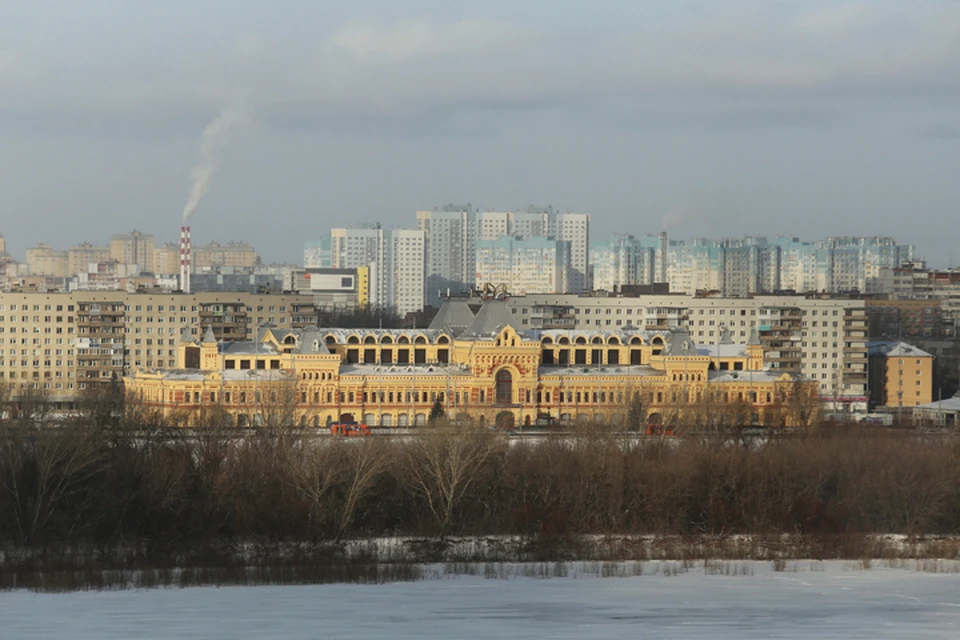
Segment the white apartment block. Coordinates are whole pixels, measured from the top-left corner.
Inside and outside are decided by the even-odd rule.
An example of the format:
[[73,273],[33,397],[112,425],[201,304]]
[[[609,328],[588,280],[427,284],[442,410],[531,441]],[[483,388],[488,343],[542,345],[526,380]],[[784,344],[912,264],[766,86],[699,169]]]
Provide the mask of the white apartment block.
[[434,210],[417,212],[418,227],[426,233],[426,303],[436,306],[448,291],[455,295],[474,286],[477,272],[482,268],[478,263],[477,241],[493,241],[506,237],[518,237],[522,239],[545,237],[570,242],[570,269],[561,272],[563,280],[559,286],[562,290],[580,292],[589,288],[589,274],[590,214],[559,213],[551,208],[529,208],[523,212],[476,211],[471,205],[451,205]]
[[384,263],[388,266],[383,274],[387,297],[401,314],[418,311],[423,308],[425,299],[425,234],[421,229],[399,230],[386,231]]
[[488,283],[497,286],[503,285],[512,294],[519,295],[562,292],[569,278],[570,262],[570,243],[550,238],[536,237],[523,239],[509,236],[493,240],[481,240],[477,242],[477,261],[476,284],[479,288]]
[[886,237],[845,237],[829,238],[815,242],[804,242],[797,238],[780,237],[770,243],[763,237],[748,236],[734,239],[696,239],[690,242],[671,241],[668,253],[668,276],[672,291],[687,293],[714,291],[726,296],[735,296],[793,290],[798,293],[815,292],[866,292],[874,290],[878,286],[882,269],[896,267],[913,259],[913,246],[897,245],[894,239]]
[[764,295],[740,298],[700,297],[677,294],[631,297],[612,296],[532,295],[513,297],[508,301],[521,328],[538,328],[572,314],[571,328],[603,331],[629,326],[644,328],[686,328],[697,343],[718,344],[726,328],[733,343],[745,344],[755,329],[758,333],[772,367],[797,372],[819,382],[822,396],[838,407],[865,407],[867,376],[867,320],[865,302],[860,300]]
[[448,292],[453,295],[459,295],[473,288],[476,257],[475,253],[476,231],[473,211],[471,206],[448,205],[437,211],[417,211],[418,228],[424,233],[425,243],[425,281],[426,303],[438,307],[441,300]]

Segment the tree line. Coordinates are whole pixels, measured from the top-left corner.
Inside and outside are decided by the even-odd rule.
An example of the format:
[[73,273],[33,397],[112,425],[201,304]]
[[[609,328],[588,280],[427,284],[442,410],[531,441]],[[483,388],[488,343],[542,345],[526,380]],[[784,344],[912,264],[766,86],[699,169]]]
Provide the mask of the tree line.
[[717,432],[682,438],[625,436],[606,425],[584,424],[564,436],[510,440],[494,429],[435,420],[409,437],[334,438],[304,428],[269,426],[237,436],[237,431],[212,425],[192,432],[166,428],[149,415],[118,414],[109,402],[94,402],[67,424],[51,427],[41,410],[5,412],[0,429],[0,545],[41,550],[79,545],[138,548],[149,554],[253,544],[266,549],[291,544],[321,544],[376,536],[413,536],[440,539],[453,535],[515,535],[545,546],[582,534],[732,535],[737,534],[842,535],[856,533],[948,534],[960,529],[960,445],[951,435],[926,436],[910,431],[871,430],[854,426],[814,427],[784,435],[748,437]]

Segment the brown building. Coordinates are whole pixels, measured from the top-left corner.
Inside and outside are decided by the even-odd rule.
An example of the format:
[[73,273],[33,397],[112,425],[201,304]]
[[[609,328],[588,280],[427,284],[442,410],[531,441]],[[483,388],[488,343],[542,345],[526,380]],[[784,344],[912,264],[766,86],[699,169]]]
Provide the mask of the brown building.
[[870,387],[871,405],[895,408],[912,407],[929,403],[933,400],[933,356],[925,351],[903,342],[895,341],[872,341],[870,347]]
[[941,301],[928,299],[867,299],[866,304],[871,337],[885,339],[916,338],[938,339],[952,334],[952,325],[944,322]]

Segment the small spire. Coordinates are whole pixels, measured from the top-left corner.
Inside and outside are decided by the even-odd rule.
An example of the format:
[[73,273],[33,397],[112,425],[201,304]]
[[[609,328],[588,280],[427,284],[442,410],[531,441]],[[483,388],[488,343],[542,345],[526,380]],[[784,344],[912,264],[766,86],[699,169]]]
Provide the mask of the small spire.
[[726,325],[723,325],[722,330],[720,336],[720,344],[731,344],[733,343],[730,330]]
[[216,343],[217,341],[214,334],[212,330],[212,326],[208,326],[205,333],[203,337],[202,343],[205,344]]
[[751,331],[747,344],[749,346],[758,346],[761,344],[759,338],[757,329],[754,327]]

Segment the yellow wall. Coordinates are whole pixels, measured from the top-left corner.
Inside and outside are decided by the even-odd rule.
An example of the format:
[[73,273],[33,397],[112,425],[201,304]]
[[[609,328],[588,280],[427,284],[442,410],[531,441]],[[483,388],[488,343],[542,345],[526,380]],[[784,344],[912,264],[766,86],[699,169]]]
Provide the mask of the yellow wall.
[[[356,420],[392,427],[425,422],[438,398],[449,417],[477,419],[492,425],[508,415],[516,425],[533,424],[541,417],[564,420],[626,416],[632,398],[639,397],[648,415],[667,422],[683,418],[694,404],[747,402],[753,405],[758,415],[771,412],[785,404],[796,383],[787,375],[751,383],[746,380],[716,384],[709,382],[711,359],[706,356],[665,356],[659,353],[663,343],[592,345],[603,349],[605,362],[613,352],[624,355],[624,366],[539,368],[547,345],[525,339],[508,326],[491,340],[465,341],[435,332],[339,330],[318,334],[331,353],[290,353],[293,346],[285,342],[301,334],[287,330],[268,331],[256,353],[232,353],[219,357],[221,370],[212,370],[205,358],[205,370],[188,374],[136,373],[124,380],[131,397],[168,415],[193,411],[194,418],[214,405],[231,416],[232,423],[243,425],[270,422],[266,414],[282,415],[286,420],[309,426],[324,426],[351,413]],[[270,388],[289,400],[277,405],[263,395],[256,401],[255,392]],[[419,355],[420,365],[397,364],[398,350],[407,350],[411,362]],[[644,367],[628,367],[630,350],[639,350]],[[498,377],[509,376],[510,383],[498,386]],[[572,332],[573,342],[587,332]],[[746,358],[741,358],[742,370],[747,371]],[[180,348],[198,348],[182,342]]]
[[933,356],[912,356],[896,357],[886,357],[885,394],[885,405],[892,407],[910,407],[933,402]]

